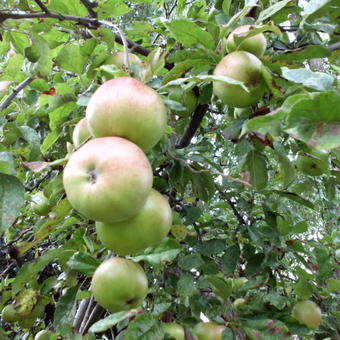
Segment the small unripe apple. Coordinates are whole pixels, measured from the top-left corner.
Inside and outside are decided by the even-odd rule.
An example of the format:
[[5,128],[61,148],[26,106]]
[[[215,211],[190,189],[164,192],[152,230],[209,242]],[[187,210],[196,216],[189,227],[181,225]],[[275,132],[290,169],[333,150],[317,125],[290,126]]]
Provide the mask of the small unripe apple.
[[51,340],[51,339],[53,335],[54,334],[50,331],[46,330],[42,330],[40,331],[35,335],[34,340]]
[[233,304],[236,308],[238,308],[245,304],[245,301],[247,301],[243,298],[238,298],[237,300],[236,298]]
[[93,295],[98,304],[112,313],[136,308],[140,306],[147,295],[148,289],[148,284],[146,275],[141,266],[133,261],[118,257],[114,257],[104,261],[96,270],[92,278],[91,284]]
[[42,216],[46,216],[51,210],[51,206],[50,206],[48,198],[45,196],[43,192],[38,192],[32,196],[32,200],[31,205],[32,210],[38,215]]
[[265,82],[262,76],[262,63],[257,57],[250,53],[243,51],[235,51],[224,57],[216,67],[214,71],[214,76],[225,76],[243,82],[250,92],[245,91],[241,86],[232,84],[224,83],[220,81],[213,81],[213,92],[223,103],[232,107],[236,107],[241,108],[253,105],[261,99],[266,90]]
[[266,39],[262,33],[260,33],[245,39],[238,45],[235,39],[235,33],[236,35],[248,32],[253,27],[250,25],[244,25],[238,27],[230,33],[227,39],[227,48],[229,53],[237,50],[241,50],[246,51],[253,54],[259,58],[262,57],[266,49],[267,44]]
[[175,86],[170,92],[168,96],[169,99],[178,102],[184,107],[185,107],[185,110],[177,111],[177,114],[180,116],[186,117],[191,115],[194,111],[197,105],[197,98],[193,91],[192,90],[186,91],[182,91],[184,90],[180,87]]
[[77,123],[73,131],[72,137],[73,143],[76,148],[78,147],[84,142],[88,139],[91,138],[91,135],[88,128],[86,118],[83,118]]
[[5,322],[14,322],[19,320],[19,316],[18,316],[14,307],[10,304],[11,305],[6,305],[2,310],[1,315],[1,319]]
[[125,138],[136,144],[144,150],[148,150],[158,143],[165,132],[167,117],[166,107],[158,93],[138,80],[130,77],[120,77],[108,81],[103,84],[95,91],[88,104],[86,112],[86,118],[91,135],[95,137],[116,136]]
[[176,323],[163,323],[163,328],[166,334],[170,336],[172,339],[177,340],[185,340],[185,334],[183,326],[180,325]]
[[167,234],[171,226],[172,216],[172,212],[167,199],[154,189],[152,189],[144,205],[136,215],[129,219],[120,222],[110,223],[96,222],[96,228],[98,237],[105,247],[120,255],[126,255],[135,253],[143,250],[146,248],[160,243]]
[[302,324],[306,325],[308,328],[312,329],[316,329],[320,326],[322,316],[320,308],[312,301],[306,300],[305,301],[301,301],[296,304],[293,309],[292,313],[293,317],[299,321]]
[[222,340],[222,335],[226,327],[222,325],[219,325],[213,322],[202,322],[197,324],[194,328],[194,332],[198,339],[199,340]]

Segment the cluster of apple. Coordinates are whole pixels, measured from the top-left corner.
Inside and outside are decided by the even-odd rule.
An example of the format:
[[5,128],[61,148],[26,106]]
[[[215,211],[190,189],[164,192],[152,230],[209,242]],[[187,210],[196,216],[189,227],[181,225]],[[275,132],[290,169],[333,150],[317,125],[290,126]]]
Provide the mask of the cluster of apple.
[[[73,207],[88,219],[96,221],[96,229],[98,238],[105,247],[120,256],[131,255],[161,242],[168,233],[172,223],[172,211],[166,198],[152,188],[153,175],[151,166],[144,152],[155,146],[165,132],[167,117],[166,107],[158,93],[138,80],[130,77],[120,77],[105,82],[95,91],[88,104],[85,117],[77,125],[72,136],[76,149],[70,157],[63,174],[63,181],[68,200]],[[145,273],[140,265],[122,257],[114,257],[104,261],[96,270],[93,276],[91,286],[93,295],[98,303],[110,312],[117,312],[139,307],[147,294],[148,284]]]

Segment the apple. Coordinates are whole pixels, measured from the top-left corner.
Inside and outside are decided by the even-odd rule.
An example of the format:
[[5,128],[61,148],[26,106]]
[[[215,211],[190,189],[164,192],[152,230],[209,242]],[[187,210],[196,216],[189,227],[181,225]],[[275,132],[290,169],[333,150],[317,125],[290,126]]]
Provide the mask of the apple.
[[177,111],[177,114],[180,116],[186,117],[191,115],[194,111],[197,105],[197,98],[193,91],[192,90],[186,91],[185,91],[180,87],[174,87],[169,93],[168,98],[171,100],[178,102],[184,107],[185,107],[185,110],[181,111]]
[[163,323],[163,328],[166,334],[167,334],[172,338],[176,340],[185,340],[185,334],[183,326],[180,325],[176,323]]
[[92,279],[91,284],[93,295],[98,304],[112,313],[133,309],[139,307],[142,303],[146,296],[148,291],[148,283],[145,273],[140,265],[130,260],[119,257],[107,259],[97,267]]
[[18,321],[20,317],[18,315],[14,307],[10,304],[11,305],[6,305],[2,310],[1,315],[1,319],[5,322],[13,322]]
[[32,195],[32,198],[31,207],[34,213],[41,216],[46,216],[51,210],[51,206],[50,206],[48,198],[46,197],[42,191],[40,192],[35,193],[37,194]]
[[296,165],[298,170],[307,175],[314,176],[319,176],[325,173],[328,173],[328,154],[324,154],[321,152],[317,152],[316,150],[311,154],[305,154],[299,153],[297,159]]
[[220,81],[213,81],[213,92],[223,103],[233,107],[243,108],[244,107],[250,106],[258,102],[262,97],[266,90],[266,86],[261,71],[262,63],[258,58],[249,52],[241,51],[236,51],[229,54],[222,59],[216,67],[214,71],[214,76],[225,76],[243,82],[250,92],[245,91],[241,86],[237,85],[224,83]]
[[266,49],[267,45],[266,39],[262,33],[260,33],[245,39],[244,38],[238,46],[235,40],[235,35],[241,35],[247,32],[252,29],[252,25],[244,25],[238,27],[230,33],[227,39],[226,45],[227,45],[228,52],[232,52],[236,50],[240,50],[249,52],[259,58],[262,57]]
[[69,201],[72,206],[82,214],[88,218],[96,221],[109,222],[115,222],[122,221],[131,217],[136,214],[144,205],[152,187],[152,182],[153,178],[152,169],[145,155],[141,149],[133,143],[125,139],[118,137],[104,137],[90,140],[76,151],[72,154],[64,170],[63,177],[64,187]]
[[252,111],[250,107],[245,107],[247,108],[235,108],[234,111],[234,118],[236,119],[240,118],[249,117],[252,113]]
[[322,317],[320,308],[313,302],[308,300],[304,300],[306,301],[301,301],[296,304],[293,308],[292,314],[295,319],[296,319],[302,324],[306,325],[308,328],[313,329],[317,329],[321,323],[321,319]]
[[130,77],[120,77],[108,81],[103,84],[95,91],[88,104],[86,112],[86,117],[90,133],[95,137],[116,136],[125,138],[136,144],[144,150],[148,150],[158,143],[159,139],[164,135],[167,119],[167,114],[165,106],[161,98],[158,93],[138,80]]
[[73,143],[77,149],[77,147],[78,147],[84,142],[88,139],[91,138],[91,135],[88,128],[86,118],[83,118],[77,123],[73,131],[72,137]]
[[46,330],[42,330],[40,331],[35,335],[34,340],[48,340],[52,339],[53,334],[54,335],[51,331]]
[[[125,60],[124,61],[125,55],[124,57],[125,53],[123,52],[117,52],[110,56],[104,61],[103,65],[108,65],[112,64],[122,69],[124,68]],[[131,69],[132,67],[133,69],[133,65],[137,65],[139,68],[143,68],[143,63],[141,59],[137,56],[135,54],[129,53],[128,52],[128,57]]]
[[172,218],[172,212],[167,199],[154,189],[152,189],[144,205],[136,215],[129,219],[120,222],[110,223],[97,222],[96,225],[97,234],[99,239],[105,247],[120,255],[126,255],[135,253],[143,250],[146,248],[160,243],[167,234],[171,226]]
[[244,298],[237,298],[233,303],[234,307],[237,308],[238,308],[244,305],[246,301]]
[[194,332],[198,339],[199,340],[222,340],[222,335],[226,327],[222,325],[217,324],[213,322],[202,322],[197,324],[194,328]]

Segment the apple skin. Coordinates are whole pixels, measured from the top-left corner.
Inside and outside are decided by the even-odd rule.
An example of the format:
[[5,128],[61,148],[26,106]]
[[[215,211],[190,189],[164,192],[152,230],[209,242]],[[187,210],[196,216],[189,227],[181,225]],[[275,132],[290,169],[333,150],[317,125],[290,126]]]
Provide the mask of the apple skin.
[[72,154],[64,170],[63,177],[64,187],[69,201],[72,206],[81,213],[88,218],[96,221],[109,222],[115,222],[124,220],[129,218],[136,214],[144,205],[152,187],[152,182],[153,178],[152,169],[145,155],[141,149],[133,143],[125,139],[117,137],[105,137],[94,139],[89,141]]
[[91,284],[93,295],[98,304],[112,313],[133,309],[139,307],[142,303],[146,296],[148,291],[148,284],[146,275],[141,266],[133,261],[118,257],[114,257],[104,261],[96,270],[93,276]]
[[[119,68],[123,69],[124,63],[124,52],[117,52],[110,56],[104,61],[103,65],[108,65],[112,64],[118,67]],[[133,67],[133,65],[136,65],[141,68],[143,67],[143,63],[141,59],[139,57],[132,53],[128,53],[129,62],[131,67]]]
[[239,46],[237,46],[234,40],[234,33],[236,35],[248,32],[252,26],[250,25],[244,25],[238,27],[230,33],[227,39],[226,45],[229,52],[232,52],[236,50],[242,50],[251,53],[260,59],[262,57],[267,47],[267,43],[266,39],[262,33],[252,36],[243,40]]
[[97,234],[99,239],[105,247],[120,255],[129,255],[143,250],[146,248],[160,243],[169,231],[172,221],[172,212],[167,199],[154,189],[152,189],[144,205],[136,215],[129,219],[120,222],[110,223],[97,222],[96,225]]
[[46,330],[42,330],[40,331],[35,335],[34,340],[50,340],[52,338],[53,334],[51,331]]
[[292,312],[293,317],[299,321],[300,323],[305,325],[309,328],[314,330],[318,328],[321,322],[322,315],[320,309],[314,302],[307,300],[303,301],[301,301],[296,304],[295,305]]
[[185,91],[180,87],[174,87],[170,92],[168,96],[169,99],[178,102],[187,109],[183,111],[177,111],[177,115],[184,117],[190,116],[194,111],[197,105],[197,98],[193,91],[189,90],[190,91]]
[[163,328],[165,332],[166,333],[171,337],[176,340],[185,340],[185,334],[183,326],[180,325],[176,323],[163,323]]
[[18,316],[14,307],[10,304],[11,305],[6,305],[2,310],[1,315],[1,319],[5,322],[13,322],[18,321],[20,317]]
[[83,118],[77,123],[73,131],[72,138],[73,143],[76,148],[78,147],[84,142],[88,139],[91,138],[91,135],[88,128],[86,118]]
[[194,332],[198,339],[199,340],[221,340],[223,332],[226,328],[225,326],[217,324],[213,322],[202,322],[197,324],[194,328]]
[[90,132],[94,137],[115,136],[126,138],[136,144],[144,150],[150,150],[160,139],[164,135],[167,119],[166,107],[158,93],[138,80],[130,77],[121,77],[107,81],[103,84],[95,91],[88,104],[86,112],[86,118]]
[[250,106],[258,102],[262,97],[266,89],[266,85],[261,73],[261,61],[256,56],[244,51],[235,51],[224,57],[216,67],[213,74],[217,76],[225,76],[244,82],[245,86],[250,90],[247,92],[241,87],[237,85],[229,84],[218,81],[213,81],[213,92],[223,103],[233,107],[243,108],[244,107]]
[[38,215],[42,216],[46,216],[51,210],[51,206],[50,206],[48,198],[45,196],[43,192],[38,192],[32,196],[32,200],[31,205],[32,210]]

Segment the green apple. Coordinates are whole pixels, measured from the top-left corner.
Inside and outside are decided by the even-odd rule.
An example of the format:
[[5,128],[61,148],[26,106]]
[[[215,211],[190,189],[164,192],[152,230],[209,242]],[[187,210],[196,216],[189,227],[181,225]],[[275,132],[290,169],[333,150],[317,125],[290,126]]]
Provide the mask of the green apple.
[[120,255],[126,255],[135,253],[143,250],[146,248],[160,243],[167,234],[171,226],[172,218],[172,212],[167,199],[154,189],[152,189],[144,205],[136,215],[129,219],[120,222],[110,223],[97,222],[96,225],[97,234],[99,239],[105,247]]
[[298,170],[307,175],[314,176],[319,176],[323,174],[328,173],[329,169],[328,168],[328,154],[322,154],[324,153],[314,151],[313,154],[307,154],[299,153],[297,158],[296,165]]
[[35,335],[34,340],[51,340],[53,335],[55,335],[50,331],[46,330],[42,330],[40,331]]
[[246,51],[253,54],[259,58],[262,57],[266,49],[267,45],[266,39],[262,33],[260,33],[245,39],[238,45],[235,39],[235,35],[241,35],[247,32],[252,29],[252,25],[244,25],[238,27],[230,33],[227,39],[226,45],[227,45],[228,52],[232,52],[238,50]]
[[229,84],[218,81],[213,81],[213,92],[223,103],[232,107],[237,107],[241,108],[253,105],[261,99],[267,89],[261,72],[262,62],[254,55],[244,51],[235,51],[224,57],[216,67],[214,71],[214,76],[222,76],[229,77],[235,80],[243,82],[250,92],[245,91],[241,86],[233,84]]
[[[112,64],[122,69],[124,68],[125,60],[124,61],[125,56],[125,52],[117,52],[110,56],[104,61],[103,65],[108,65]],[[132,53],[128,53],[128,56],[130,67],[133,67],[133,65],[136,65],[140,68],[144,67],[143,66],[143,62],[139,57]]]
[[148,284],[146,275],[141,266],[133,261],[118,257],[114,257],[104,261],[96,270],[93,276],[91,284],[93,295],[98,304],[112,313],[136,308],[140,306],[147,295],[148,289]]
[[167,120],[167,114],[165,106],[161,98],[158,93],[138,80],[130,77],[120,77],[108,81],[103,84],[95,91],[88,104],[86,112],[86,117],[90,133],[95,137],[116,136],[125,138],[136,144],[144,150],[148,150],[158,143],[158,142],[164,134]]
[[292,316],[296,319],[302,324],[306,325],[308,328],[313,329],[317,329],[321,323],[321,319],[322,317],[320,308],[313,302],[308,300],[304,300],[306,301],[301,301],[296,304],[295,305],[292,311]]
[[246,300],[243,298],[237,298],[233,303],[233,305],[236,307],[234,308],[238,308],[244,305]]
[[185,340],[185,334],[183,326],[180,325],[176,323],[163,323],[163,328],[166,334],[167,334],[172,338],[175,340]]
[[184,91],[181,87],[175,86],[170,92],[168,96],[169,99],[178,102],[184,107],[185,107],[185,110],[177,111],[177,114],[180,116],[186,117],[191,115],[194,112],[197,105],[197,98],[193,91],[192,90]]
[[37,192],[36,194],[32,195],[31,201],[32,199],[31,206],[32,210],[38,215],[42,216],[46,216],[51,210],[51,206],[50,206],[48,198],[45,196],[43,192]]
[[6,305],[2,310],[1,315],[1,319],[5,322],[14,322],[19,320],[19,317],[14,307],[10,304],[11,305]]
[[136,214],[144,205],[152,187],[153,176],[151,167],[143,151],[135,144],[125,139],[117,137],[104,137],[90,140],[73,153],[64,169],[63,178],[64,187],[69,201],[72,206],[81,213],[88,218],[96,221],[109,222],[115,222],[122,221],[131,217]]
[[198,339],[199,340],[222,340],[222,335],[226,327],[222,325],[217,324],[213,322],[202,322],[197,324],[194,328],[194,332]]
[[88,128],[86,118],[83,118],[77,123],[73,131],[72,137],[73,143],[76,148],[78,147],[84,142],[88,139],[91,138],[91,135]]

